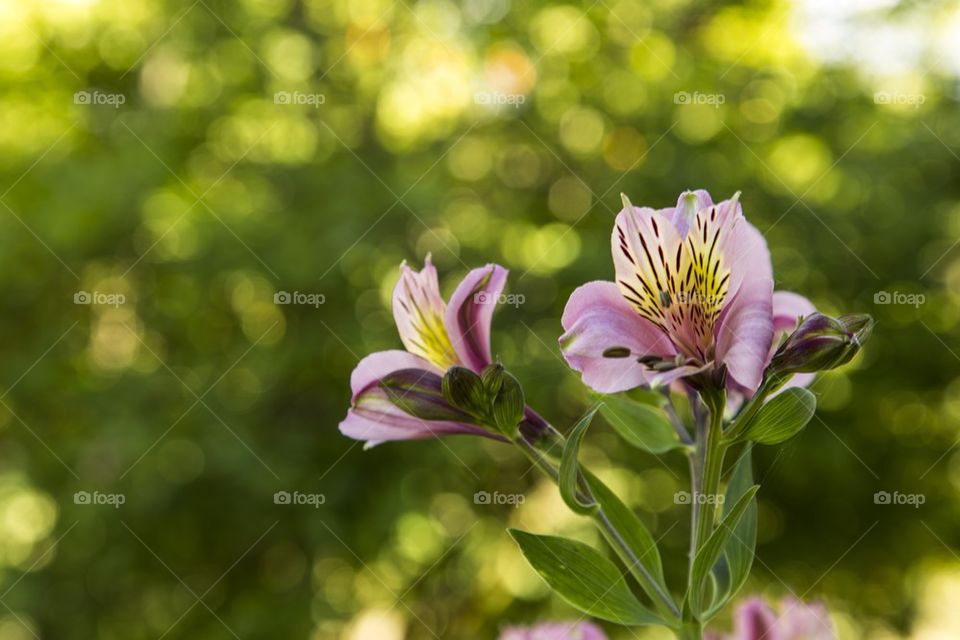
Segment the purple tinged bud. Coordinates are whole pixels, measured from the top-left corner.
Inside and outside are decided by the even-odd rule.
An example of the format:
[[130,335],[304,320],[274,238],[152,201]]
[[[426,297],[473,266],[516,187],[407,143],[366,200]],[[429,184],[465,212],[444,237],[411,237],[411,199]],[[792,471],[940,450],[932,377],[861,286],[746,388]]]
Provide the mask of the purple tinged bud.
[[420,369],[403,369],[388,374],[379,381],[379,385],[385,392],[390,401],[404,412],[423,420],[438,421],[450,421],[471,424],[477,424],[476,420],[467,413],[451,405],[444,395],[440,375]]
[[769,376],[787,375],[797,373],[809,373],[833,369],[848,363],[858,352],[870,334],[873,326],[873,320],[869,315],[859,314],[847,315],[835,318],[818,313],[814,313],[802,320],[796,330],[784,341],[775,354],[767,372]]

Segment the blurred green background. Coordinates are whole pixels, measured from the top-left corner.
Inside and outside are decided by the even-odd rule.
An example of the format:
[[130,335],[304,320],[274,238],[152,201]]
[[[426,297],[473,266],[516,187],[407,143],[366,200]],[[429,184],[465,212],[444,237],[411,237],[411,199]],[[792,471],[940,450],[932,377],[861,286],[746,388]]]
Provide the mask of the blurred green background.
[[[367,352],[400,346],[388,305],[400,261],[418,264],[431,251],[447,295],[467,268],[496,260],[511,269],[509,288],[524,303],[499,309],[493,349],[524,382],[532,404],[557,426],[567,429],[592,400],[558,354],[559,318],[568,294],[583,281],[611,278],[609,235],[622,190],[638,205],[670,206],[684,188],[708,188],[718,200],[740,189],[746,214],[771,244],[778,287],[803,292],[827,313],[870,311],[878,320],[875,336],[856,365],[818,379],[819,418],[785,447],[757,450],[761,514],[758,562],[746,592],[823,598],[831,605],[844,638],[960,638],[960,485],[958,337],[960,278],[960,122],[957,111],[960,10],[958,2],[712,2],[613,0],[537,3],[506,0],[185,0],[2,0],[0,4],[0,244],[4,312],[0,321],[0,639],[291,638],[366,640],[493,638],[503,624],[579,616],[545,589],[505,534],[505,524],[599,540],[585,520],[568,514],[554,490],[508,447],[470,438],[383,445],[367,452],[336,432],[349,401],[349,371]],[[605,423],[596,425],[583,454],[649,521],[664,550],[671,584],[681,584],[689,516],[672,495],[686,486],[685,462],[678,453],[657,459],[626,447]],[[922,506],[874,504],[877,491],[924,495]],[[523,495],[523,506],[475,504],[477,491]],[[613,638],[665,638],[660,631],[609,629]],[[315,504],[275,504],[274,493],[309,495]],[[292,304],[274,304],[277,292],[298,293]]]

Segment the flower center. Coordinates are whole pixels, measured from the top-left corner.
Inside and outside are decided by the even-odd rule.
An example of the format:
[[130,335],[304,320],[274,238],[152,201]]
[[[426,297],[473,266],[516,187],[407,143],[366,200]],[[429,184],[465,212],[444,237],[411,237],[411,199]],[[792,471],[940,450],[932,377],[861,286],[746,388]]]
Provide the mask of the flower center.
[[[729,290],[730,267],[724,264],[722,248],[728,227],[718,223],[716,206],[699,211],[685,239],[674,233],[666,238],[659,225],[670,224],[661,218],[659,224],[655,216],[649,218],[649,229],[643,229],[638,234],[641,250],[638,255],[630,255],[636,279],[617,279],[621,292],[640,314],[667,334],[681,353],[704,364],[713,358],[714,325],[722,310]],[[624,251],[628,251],[627,233],[618,226],[620,244]]]
[[406,295],[400,298],[398,302],[404,314],[410,331],[401,332],[401,338],[407,351],[423,358],[436,365],[444,371],[460,363],[446,331],[443,318],[443,308],[427,302],[426,292],[418,290],[417,283],[405,278],[404,283]]

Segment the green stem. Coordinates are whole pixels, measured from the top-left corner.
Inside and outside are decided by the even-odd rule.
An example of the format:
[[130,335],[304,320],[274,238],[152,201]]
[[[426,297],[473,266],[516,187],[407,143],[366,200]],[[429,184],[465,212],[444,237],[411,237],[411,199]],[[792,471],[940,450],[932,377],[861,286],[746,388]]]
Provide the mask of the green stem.
[[696,621],[684,623],[684,624],[677,632],[678,639],[683,640],[702,640],[703,636],[703,628],[701,623]]
[[697,532],[699,528],[701,509],[701,502],[697,499],[702,493],[706,450],[703,444],[707,439],[708,424],[705,416],[702,412],[700,402],[694,399],[693,409],[696,444],[690,459],[691,497],[691,524],[689,558],[689,570],[691,577],[693,564],[697,551]]
[[[649,573],[626,541],[607,516],[602,507],[598,506],[597,510],[593,515],[594,522],[608,534],[610,540],[616,545],[618,553],[625,559],[629,569],[636,579],[641,583],[657,604],[676,619],[680,619],[681,613],[670,594],[665,591]],[[545,459],[539,451],[523,438],[519,438],[515,441],[533,463],[556,482],[559,474],[558,470],[549,460]],[[585,480],[582,485],[585,501],[596,502]]]
[[696,547],[698,551],[712,532],[716,519],[720,483],[726,446],[722,441],[723,398],[710,401],[710,419],[707,429],[705,442],[701,445],[704,451],[703,462],[703,479],[700,498],[703,502],[696,531]]
[[[719,492],[725,452],[728,445],[724,442],[723,425],[724,396],[722,392],[703,393],[704,402],[709,412],[707,416],[699,403],[693,404],[696,436],[695,448],[690,458],[691,482],[691,537],[688,580],[693,580],[693,564],[698,553],[713,531],[716,521]],[[676,634],[682,640],[703,640],[703,622],[687,618]]]
[[734,442],[743,432],[759,411],[771,390],[769,379],[764,381],[734,421],[729,427],[724,435],[724,440],[730,443]]

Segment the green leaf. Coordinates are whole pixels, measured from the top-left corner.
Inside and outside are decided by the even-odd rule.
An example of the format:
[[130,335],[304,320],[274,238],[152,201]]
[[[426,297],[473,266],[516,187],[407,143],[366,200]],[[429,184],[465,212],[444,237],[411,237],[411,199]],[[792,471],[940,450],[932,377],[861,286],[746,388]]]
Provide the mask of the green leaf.
[[643,605],[633,594],[615,565],[591,547],[579,542],[559,537],[537,535],[510,528],[510,533],[519,546],[526,559],[547,583],[554,590],[565,600],[581,611],[591,616],[626,626],[663,624],[663,620]]
[[710,571],[717,562],[727,542],[738,525],[760,485],[752,485],[724,515],[719,525],[712,533],[698,551],[693,564],[688,594],[687,603],[696,618],[700,619],[703,611],[702,604],[706,579]]
[[[647,573],[665,593],[669,593],[664,578],[661,557],[655,540],[640,518],[618,498],[616,494],[594,475],[584,469],[584,474],[596,500],[615,529],[621,536]],[[650,597],[656,601],[653,590],[642,575],[637,576],[638,570],[633,567],[634,559],[624,552],[606,529],[600,528],[610,545],[614,548],[625,565],[631,568],[641,585]]]
[[778,444],[796,435],[812,419],[816,406],[816,398],[810,391],[800,388],[789,388],[766,402],[761,408],[748,427],[744,437],[762,444]]
[[590,409],[575,425],[568,438],[562,454],[559,470],[558,484],[561,496],[569,508],[578,514],[585,515],[595,513],[599,506],[597,503],[582,503],[577,496],[579,468],[578,455],[580,446],[587,429],[599,408],[599,404]]
[[[719,598],[715,600],[706,617],[710,617],[721,609],[740,589],[748,578],[755,554],[757,531],[757,505],[755,497],[750,502],[724,548],[723,556],[714,570],[718,580]],[[734,469],[726,490],[723,514],[727,516],[738,501],[753,486],[752,462],[752,445],[748,445],[744,449]]]
[[683,446],[672,424],[664,411],[656,407],[635,402],[622,396],[611,395],[602,397],[604,404],[601,408],[601,412],[612,427],[630,444],[651,453],[660,454]]

